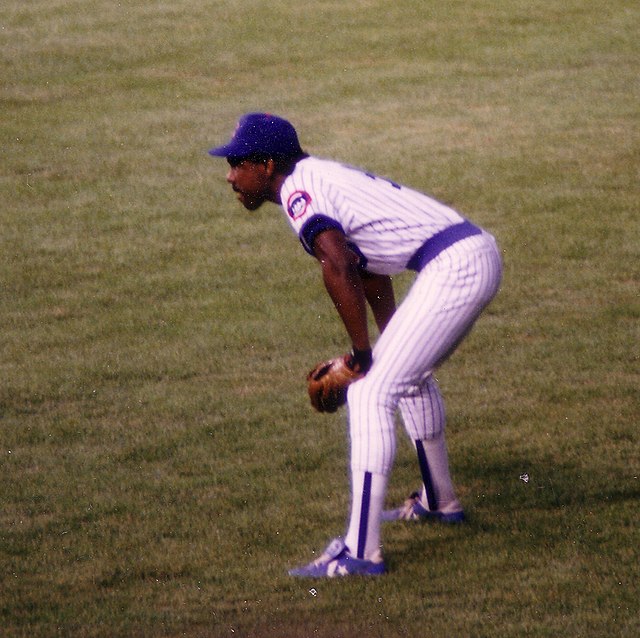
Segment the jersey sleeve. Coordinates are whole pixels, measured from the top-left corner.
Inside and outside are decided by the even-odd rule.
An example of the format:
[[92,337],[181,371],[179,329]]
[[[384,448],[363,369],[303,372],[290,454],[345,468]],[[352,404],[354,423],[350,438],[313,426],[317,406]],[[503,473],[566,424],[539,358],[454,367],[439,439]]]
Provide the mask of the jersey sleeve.
[[309,218],[302,226],[299,233],[299,238],[304,248],[309,254],[313,255],[313,246],[316,236],[326,230],[333,229],[338,230],[344,234],[344,230],[339,222],[332,218],[325,215],[317,214]]
[[282,206],[289,222],[299,239],[303,247],[308,253],[313,255],[313,243],[318,234],[330,229],[334,229],[345,232],[339,216],[337,208],[332,200],[330,190],[322,178],[307,171],[298,169],[285,180],[281,192]]

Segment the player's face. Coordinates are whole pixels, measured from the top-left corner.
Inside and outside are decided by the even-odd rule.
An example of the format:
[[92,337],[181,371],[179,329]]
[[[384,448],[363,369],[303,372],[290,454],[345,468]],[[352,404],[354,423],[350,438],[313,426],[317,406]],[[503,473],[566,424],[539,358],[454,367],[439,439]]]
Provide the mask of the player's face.
[[239,200],[245,208],[251,211],[258,209],[263,203],[269,199],[270,191],[270,174],[265,163],[255,163],[248,160],[238,161],[229,160],[229,170],[227,176],[227,181],[231,185]]

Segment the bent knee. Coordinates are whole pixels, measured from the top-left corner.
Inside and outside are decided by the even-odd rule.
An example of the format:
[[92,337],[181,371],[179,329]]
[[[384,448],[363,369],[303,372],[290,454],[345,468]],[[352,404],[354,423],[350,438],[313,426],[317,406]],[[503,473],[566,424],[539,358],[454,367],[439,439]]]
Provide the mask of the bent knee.
[[348,387],[347,399],[350,409],[368,410],[373,408],[381,409],[386,412],[395,410],[399,400],[400,394],[394,386],[384,379],[376,375],[368,375],[352,384]]

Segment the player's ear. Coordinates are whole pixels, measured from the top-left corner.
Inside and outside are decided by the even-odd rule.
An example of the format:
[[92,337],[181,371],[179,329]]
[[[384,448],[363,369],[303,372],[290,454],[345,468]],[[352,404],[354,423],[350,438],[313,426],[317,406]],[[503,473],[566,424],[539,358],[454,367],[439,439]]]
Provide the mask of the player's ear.
[[265,163],[265,170],[266,174],[268,177],[272,177],[276,172],[276,164],[273,158],[268,158]]

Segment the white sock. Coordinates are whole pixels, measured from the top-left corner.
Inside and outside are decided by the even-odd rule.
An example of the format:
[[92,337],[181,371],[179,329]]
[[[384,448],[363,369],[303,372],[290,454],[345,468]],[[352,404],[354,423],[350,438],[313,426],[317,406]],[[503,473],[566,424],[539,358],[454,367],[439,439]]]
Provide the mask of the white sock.
[[[423,485],[421,499],[424,505],[431,510],[437,509],[446,513],[460,511],[462,507],[456,497],[454,488],[450,474],[447,447],[443,431],[434,439],[418,441],[415,442],[423,478]],[[420,454],[422,449],[425,455]]]
[[346,535],[345,542],[352,555],[363,559],[376,561],[381,560],[381,544],[380,539],[381,517],[387,485],[388,477],[384,475],[360,471],[352,471],[352,503],[349,527]]

